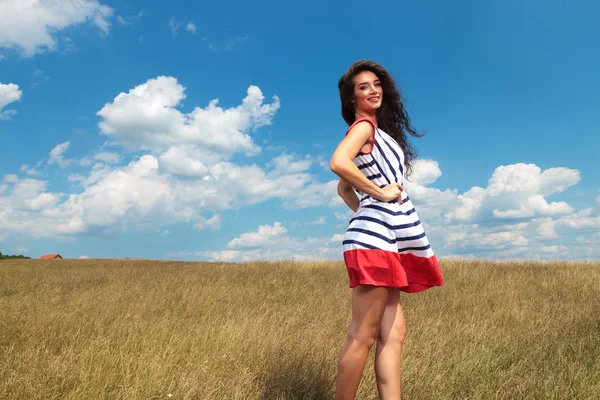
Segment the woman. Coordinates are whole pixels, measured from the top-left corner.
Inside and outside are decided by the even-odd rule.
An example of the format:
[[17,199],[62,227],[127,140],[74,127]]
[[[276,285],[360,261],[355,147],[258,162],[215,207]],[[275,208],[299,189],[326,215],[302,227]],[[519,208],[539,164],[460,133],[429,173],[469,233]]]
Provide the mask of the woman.
[[400,399],[400,380],[401,352],[406,329],[400,299],[400,290],[412,293],[443,285],[440,269],[416,212],[403,188],[405,176],[409,176],[416,153],[408,141],[407,134],[419,136],[411,125],[393,79],[385,69],[376,63],[362,60],[354,63],[339,81],[339,86],[343,118],[350,127],[331,158],[330,169],[339,176],[338,193],[343,200],[355,213],[351,219],[343,240],[344,258],[352,290],[352,317],[347,338],[339,356],[335,399],[354,399],[360,382],[369,351],[376,340],[375,372],[380,399]]

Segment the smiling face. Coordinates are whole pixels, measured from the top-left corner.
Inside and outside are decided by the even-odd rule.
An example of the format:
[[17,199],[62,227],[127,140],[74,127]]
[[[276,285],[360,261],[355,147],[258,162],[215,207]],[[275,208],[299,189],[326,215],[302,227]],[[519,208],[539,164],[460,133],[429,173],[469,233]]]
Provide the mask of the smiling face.
[[383,97],[383,89],[379,78],[372,71],[364,71],[354,76],[354,103],[357,111],[362,111],[368,113],[374,113],[381,105]]

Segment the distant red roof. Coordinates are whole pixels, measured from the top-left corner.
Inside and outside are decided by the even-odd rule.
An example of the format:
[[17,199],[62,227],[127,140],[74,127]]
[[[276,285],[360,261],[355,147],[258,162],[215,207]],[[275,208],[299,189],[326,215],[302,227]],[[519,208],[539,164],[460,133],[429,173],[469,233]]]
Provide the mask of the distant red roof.
[[41,256],[40,259],[62,259],[63,257],[59,254],[48,254]]

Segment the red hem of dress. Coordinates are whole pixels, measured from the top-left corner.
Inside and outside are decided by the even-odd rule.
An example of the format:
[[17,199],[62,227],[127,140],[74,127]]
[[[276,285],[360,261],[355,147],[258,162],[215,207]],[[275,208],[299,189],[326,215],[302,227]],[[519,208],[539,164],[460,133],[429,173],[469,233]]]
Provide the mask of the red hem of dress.
[[344,251],[344,258],[349,278],[349,287],[352,288],[360,284],[365,285],[396,287],[405,292],[410,293],[420,292],[435,286],[443,286],[443,280],[436,256],[422,257],[411,254],[400,254],[388,251],[375,249],[355,249]]

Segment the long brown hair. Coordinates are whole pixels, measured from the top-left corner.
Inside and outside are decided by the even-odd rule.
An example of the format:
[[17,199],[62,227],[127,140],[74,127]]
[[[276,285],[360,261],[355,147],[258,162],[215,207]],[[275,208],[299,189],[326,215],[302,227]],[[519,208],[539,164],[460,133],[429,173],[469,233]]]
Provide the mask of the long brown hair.
[[342,117],[349,126],[354,122],[356,117],[355,110],[355,105],[351,102],[354,98],[354,77],[360,73],[366,71],[372,71],[379,79],[383,89],[383,98],[381,106],[376,110],[377,121],[377,125],[386,133],[396,140],[403,150],[405,157],[406,176],[409,176],[412,171],[412,164],[417,155],[416,149],[412,146],[407,137],[407,133],[415,137],[421,137],[425,134],[419,134],[411,124],[409,117],[402,102],[400,94],[395,82],[391,75],[380,65],[374,62],[366,60],[359,60],[351,65],[350,67],[339,80],[338,86],[340,94]]

